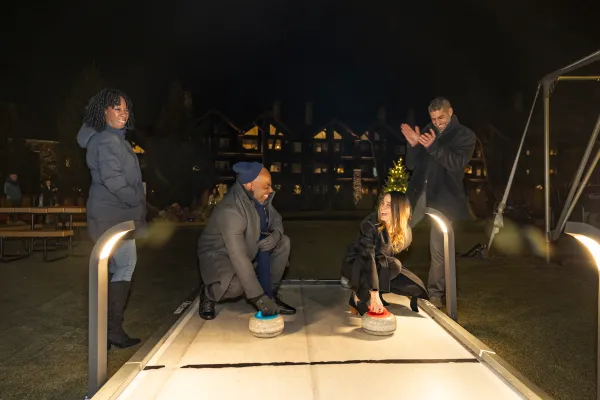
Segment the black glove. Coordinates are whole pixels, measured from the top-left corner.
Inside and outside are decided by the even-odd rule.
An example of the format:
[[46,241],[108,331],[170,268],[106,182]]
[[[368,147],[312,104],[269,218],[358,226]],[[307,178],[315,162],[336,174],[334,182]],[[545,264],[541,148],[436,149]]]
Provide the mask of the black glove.
[[256,308],[261,311],[263,316],[269,316],[279,314],[279,308],[272,299],[267,296],[263,294],[257,298],[251,299]]
[[265,252],[269,252],[273,250],[281,239],[282,235],[280,231],[274,230],[267,236],[258,242],[259,250]]

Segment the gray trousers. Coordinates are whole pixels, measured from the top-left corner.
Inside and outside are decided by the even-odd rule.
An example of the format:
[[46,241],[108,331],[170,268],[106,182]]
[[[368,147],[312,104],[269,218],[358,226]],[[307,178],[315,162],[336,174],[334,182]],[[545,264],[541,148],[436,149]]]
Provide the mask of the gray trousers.
[[[435,297],[442,297],[445,291],[445,278],[444,255],[444,240],[443,233],[436,223],[431,224],[430,237],[430,252],[431,262],[428,280],[428,290],[430,298]],[[425,215],[426,203],[426,197],[424,192],[419,198],[413,210],[411,219],[409,224],[412,228],[419,224],[423,219]]]
[[[271,252],[271,263],[270,268],[271,278],[271,283],[274,288],[278,288],[280,286],[285,270],[289,263],[289,257],[291,249],[291,243],[289,237],[283,234],[282,237],[276,246]],[[225,292],[221,299],[215,299],[214,291],[219,292],[221,291],[215,286],[223,284],[220,281],[206,286],[206,294],[209,299],[220,301],[230,299],[235,299],[241,297],[244,293],[244,289],[237,275],[234,275]],[[223,255],[224,259],[217,262],[219,263],[230,263],[229,257],[227,255]]]

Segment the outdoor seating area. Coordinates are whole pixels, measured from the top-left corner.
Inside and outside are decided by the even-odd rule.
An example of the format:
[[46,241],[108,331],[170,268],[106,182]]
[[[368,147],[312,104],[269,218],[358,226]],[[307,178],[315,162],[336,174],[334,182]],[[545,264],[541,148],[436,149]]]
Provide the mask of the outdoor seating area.
[[[37,250],[43,252],[43,261],[54,261],[72,255],[73,239],[79,232],[79,228],[87,226],[83,221],[74,221],[74,216],[85,216],[86,209],[81,207],[3,207],[0,210],[0,215],[4,216],[10,224],[0,227],[0,262],[8,262],[25,257],[29,257]],[[7,240],[21,240],[25,251],[24,253],[10,254],[5,253],[6,244]],[[66,255],[50,259],[48,253],[59,249],[66,249]],[[41,248],[36,248],[36,244],[41,243]],[[46,223],[52,221],[55,223]]]

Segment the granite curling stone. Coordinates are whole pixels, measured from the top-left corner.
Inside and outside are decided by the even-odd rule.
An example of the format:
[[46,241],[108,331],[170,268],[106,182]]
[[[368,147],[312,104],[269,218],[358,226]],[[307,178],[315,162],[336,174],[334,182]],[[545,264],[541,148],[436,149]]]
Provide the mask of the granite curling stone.
[[279,315],[263,316],[261,311],[259,311],[249,320],[249,329],[251,333],[255,336],[259,338],[270,338],[275,337],[282,333],[284,329],[284,322],[283,318]]
[[395,331],[397,326],[396,321],[396,316],[388,311],[387,309],[384,309],[384,312],[380,314],[377,314],[370,311],[364,314],[362,318],[362,326],[365,331],[370,334],[380,336],[393,335]]

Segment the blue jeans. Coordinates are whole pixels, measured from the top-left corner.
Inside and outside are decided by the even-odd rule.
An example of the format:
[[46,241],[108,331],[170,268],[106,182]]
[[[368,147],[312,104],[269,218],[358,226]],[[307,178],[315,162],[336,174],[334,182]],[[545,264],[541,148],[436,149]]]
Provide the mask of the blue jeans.
[[120,242],[120,246],[114,250],[112,256],[109,261],[109,272],[113,274],[111,282],[126,281],[131,281],[137,261],[137,253],[135,240],[125,240]]

